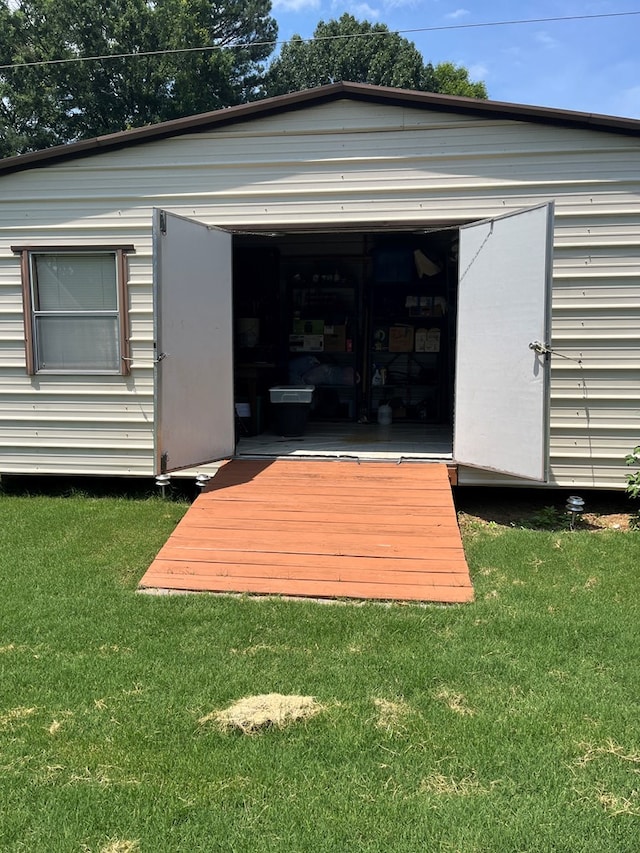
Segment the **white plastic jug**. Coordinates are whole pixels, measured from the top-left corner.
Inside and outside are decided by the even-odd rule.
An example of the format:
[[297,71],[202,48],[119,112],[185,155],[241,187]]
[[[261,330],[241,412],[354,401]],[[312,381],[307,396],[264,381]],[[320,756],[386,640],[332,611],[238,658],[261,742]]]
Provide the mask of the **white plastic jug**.
[[392,424],[392,410],[390,405],[385,404],[381,404],[378,408],[377,420],[379,424],[384,426]]

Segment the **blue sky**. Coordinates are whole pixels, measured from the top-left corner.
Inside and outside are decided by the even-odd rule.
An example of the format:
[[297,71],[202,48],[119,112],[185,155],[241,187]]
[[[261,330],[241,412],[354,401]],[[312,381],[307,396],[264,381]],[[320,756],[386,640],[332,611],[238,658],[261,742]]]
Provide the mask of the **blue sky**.
[[592,0],[517,0],[369,0],[365,2],[342,3],[335,0],[272,0],[272,13],[279,25],[279,40],[288,40],[294,33],[309,38],[319,21],[337,18],[347,11],[360,20],[384,23],[392,30],[400,31],[415,44],[426,60],[435,63],[450,61],[468,68],[473,79],[486,82],[490,99],[640,118],[640,15],[631,16],[417,32],[421,28],[462,26],[491,22],[640,11],[640,0]]

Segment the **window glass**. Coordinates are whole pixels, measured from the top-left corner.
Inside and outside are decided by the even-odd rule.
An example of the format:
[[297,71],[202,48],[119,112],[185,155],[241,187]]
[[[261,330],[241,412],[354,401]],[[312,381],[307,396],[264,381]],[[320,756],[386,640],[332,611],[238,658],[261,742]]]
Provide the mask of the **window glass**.
[[37,311],[68,311],[117,310],[117,289],[115,259],[113,255],[96,254],[78,255],[34,255],[34,273],[35,283],[34,304]]
[[104,370],[115,371],[119,369],[118,324],[117,317],[95,317],[81,316],[73,317],[49,315],[36,316],[37,361],[40,370]]

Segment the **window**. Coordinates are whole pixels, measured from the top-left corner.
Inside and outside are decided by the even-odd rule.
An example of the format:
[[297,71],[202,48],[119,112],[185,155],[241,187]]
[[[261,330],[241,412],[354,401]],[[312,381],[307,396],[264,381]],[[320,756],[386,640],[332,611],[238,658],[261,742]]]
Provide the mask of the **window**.
[[129,372],[126,302],[126,253],[133,247],[103,248],[92,247],[85,249],[32,248],[12,249],[22,254],[22,268],[28,373],[107,373],[124,374]]

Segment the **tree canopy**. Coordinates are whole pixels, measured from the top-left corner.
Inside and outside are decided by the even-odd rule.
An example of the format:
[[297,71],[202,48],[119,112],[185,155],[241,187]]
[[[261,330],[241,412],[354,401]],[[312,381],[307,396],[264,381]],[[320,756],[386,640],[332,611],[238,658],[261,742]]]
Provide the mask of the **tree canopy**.
[[[0,156],[18,153],[240,103],[257,96],[264,69],[263,64],[272,51],[277,34],[276,21],[270,16],[271,0],[63,0],[23,0],[17,4],[0,0],[0,65],[4,65],[86,57],[102,58],[0,70]],[[160,55],[125,57],[120,54],[177,51]],[[206,46],[212,50],[192,50]]]
[[488,97],[484,83],[470,81],[468,69],[449,63],[425,64],[422,55],[411,41],[391,31],[384,24],[359,21],[347,12],[337,20],[319,22],[313,34],[313,40],[305,41],[298,34],[282,46],[280,53],[272,62],[266,76],[265,89],[268,95],[278,95],[339,81],[358,82],[481,98]]

